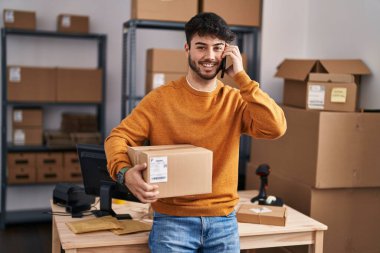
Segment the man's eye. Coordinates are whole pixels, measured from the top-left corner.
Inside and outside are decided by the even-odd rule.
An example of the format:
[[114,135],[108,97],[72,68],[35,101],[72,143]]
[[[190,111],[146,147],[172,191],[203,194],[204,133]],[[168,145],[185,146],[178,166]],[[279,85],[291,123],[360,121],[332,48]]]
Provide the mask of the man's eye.
[[198,50],[204,50],[206,48],[204,47],[197,47]]
[[222,51],[224,49],[221,47],[217,47],[213,49],[216,51]]

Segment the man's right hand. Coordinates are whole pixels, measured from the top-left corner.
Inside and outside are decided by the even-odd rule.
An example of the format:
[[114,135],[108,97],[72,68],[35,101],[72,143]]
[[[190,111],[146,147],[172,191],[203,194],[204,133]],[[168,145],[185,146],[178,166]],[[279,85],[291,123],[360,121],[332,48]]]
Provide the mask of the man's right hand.
[[128,188],[132,193],[135,196],[143,203],[151,203],[157,201],[157,197],[159,193],[158,190],[158,185],[152,185],[147,183],[143,180],[142,173],[143,170],[146,170],[147,166],[146,162],[143,164],[138,164],[133,167],[126,172],[125,175],[125,180],[124,182]]

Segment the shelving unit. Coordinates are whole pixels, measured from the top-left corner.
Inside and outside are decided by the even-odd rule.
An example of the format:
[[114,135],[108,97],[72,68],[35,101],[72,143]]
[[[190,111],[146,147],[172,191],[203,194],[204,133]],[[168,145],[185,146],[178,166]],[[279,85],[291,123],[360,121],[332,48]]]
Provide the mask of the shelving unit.
[[[1,67],[2,71],[1,112],[1,202],[0,228],[4,228],[7,223],[31,221],[35,221],[43,219],[50,218],[50,216],[41,214],[50,209],[47,205],[43,210],[37,209],[7,211],[7,190],[9,186],[7,182],[7,156],[8,152],[29,152],[74,151],[76,148],[37,146],[16,146],[7,142],[7,120],[8,108],[19,107],[25,108],[40,107],[52,107],[67,106],[75,108],[86,106],[95,107],[97,115],[98,127],[103,139],[105,132],[105,91],[106,69],[106,35],[100,34],[73,34],[39,30],[35,31],[1,28],[1,50],[2,56]],[[102,98],[100,103],[76,103],[49,102],[45,103],[41,102],[16,102],[8,101],[7,96],[7,38],[10,36],[36,37],[60,39],[89,40],[97,42],[97,67],[103,70],[102,81]],[[26,187],[35,187],[31,184],[29,185],[12,185],[11,187],[19,188]],[[44,184],[40,187],[48,186],[50,184]]]
[[[154,21],[146,20],[139,20],[133,19],[123,23],[123,41],[122,64],[122,81],[121,104],[121,119],[131,112],[136,105],[143,97],[136,95],[136,67],[134,63],[136,62],[136,33],[137,29],[154,29],[161,30],[184,31],[185,23],[179,22]],[[258,54],[259,33],[260,29],[256,27],[240,26],[230,26],[231,30],[237,34],[237,44],[242,52],[246,54],[248,58],[248,73],[251,78],[258,81],[259,65]],[[244,188],[245,170],[246,162],[249,161],[250,149],[250,137],[246,136],[242,136],[240,142],[239,171],[239,188]]]

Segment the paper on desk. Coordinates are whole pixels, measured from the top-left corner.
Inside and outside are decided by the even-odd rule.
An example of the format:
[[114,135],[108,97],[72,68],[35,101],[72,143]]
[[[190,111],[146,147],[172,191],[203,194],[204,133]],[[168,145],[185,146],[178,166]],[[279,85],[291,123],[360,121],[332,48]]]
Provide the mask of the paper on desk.
[[140,221],[134,220],[120,220],[119,223],[120,224],[122,225],[122,229],[112,229],[111,231],[116,234],[119,235],[128,234],[132,233],[150,231],[152,226],[152,225]]
[[115,229],[119,229],[123,228],[123,227],[117,219],[111,216],[104,216],[104,217],[88,219],[80,220],[79,221],[67,222],[66,224],[70,229],[70,230],[76,234],[91,232],[107,230]]

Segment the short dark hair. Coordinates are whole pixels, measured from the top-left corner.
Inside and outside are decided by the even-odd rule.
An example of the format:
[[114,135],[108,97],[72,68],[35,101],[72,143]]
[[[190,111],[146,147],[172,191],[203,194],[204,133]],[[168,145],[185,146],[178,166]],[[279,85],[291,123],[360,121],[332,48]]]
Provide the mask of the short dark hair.
[[232,42],[236,37],[235,33],[232,32],[227,24],[223,18],[214,13],[208,12],[204,12],[196,15],[189,20],[185,25],[186,40],[189,47],[191,40],[194,35],[205,36],[214,36],[228,43]]

